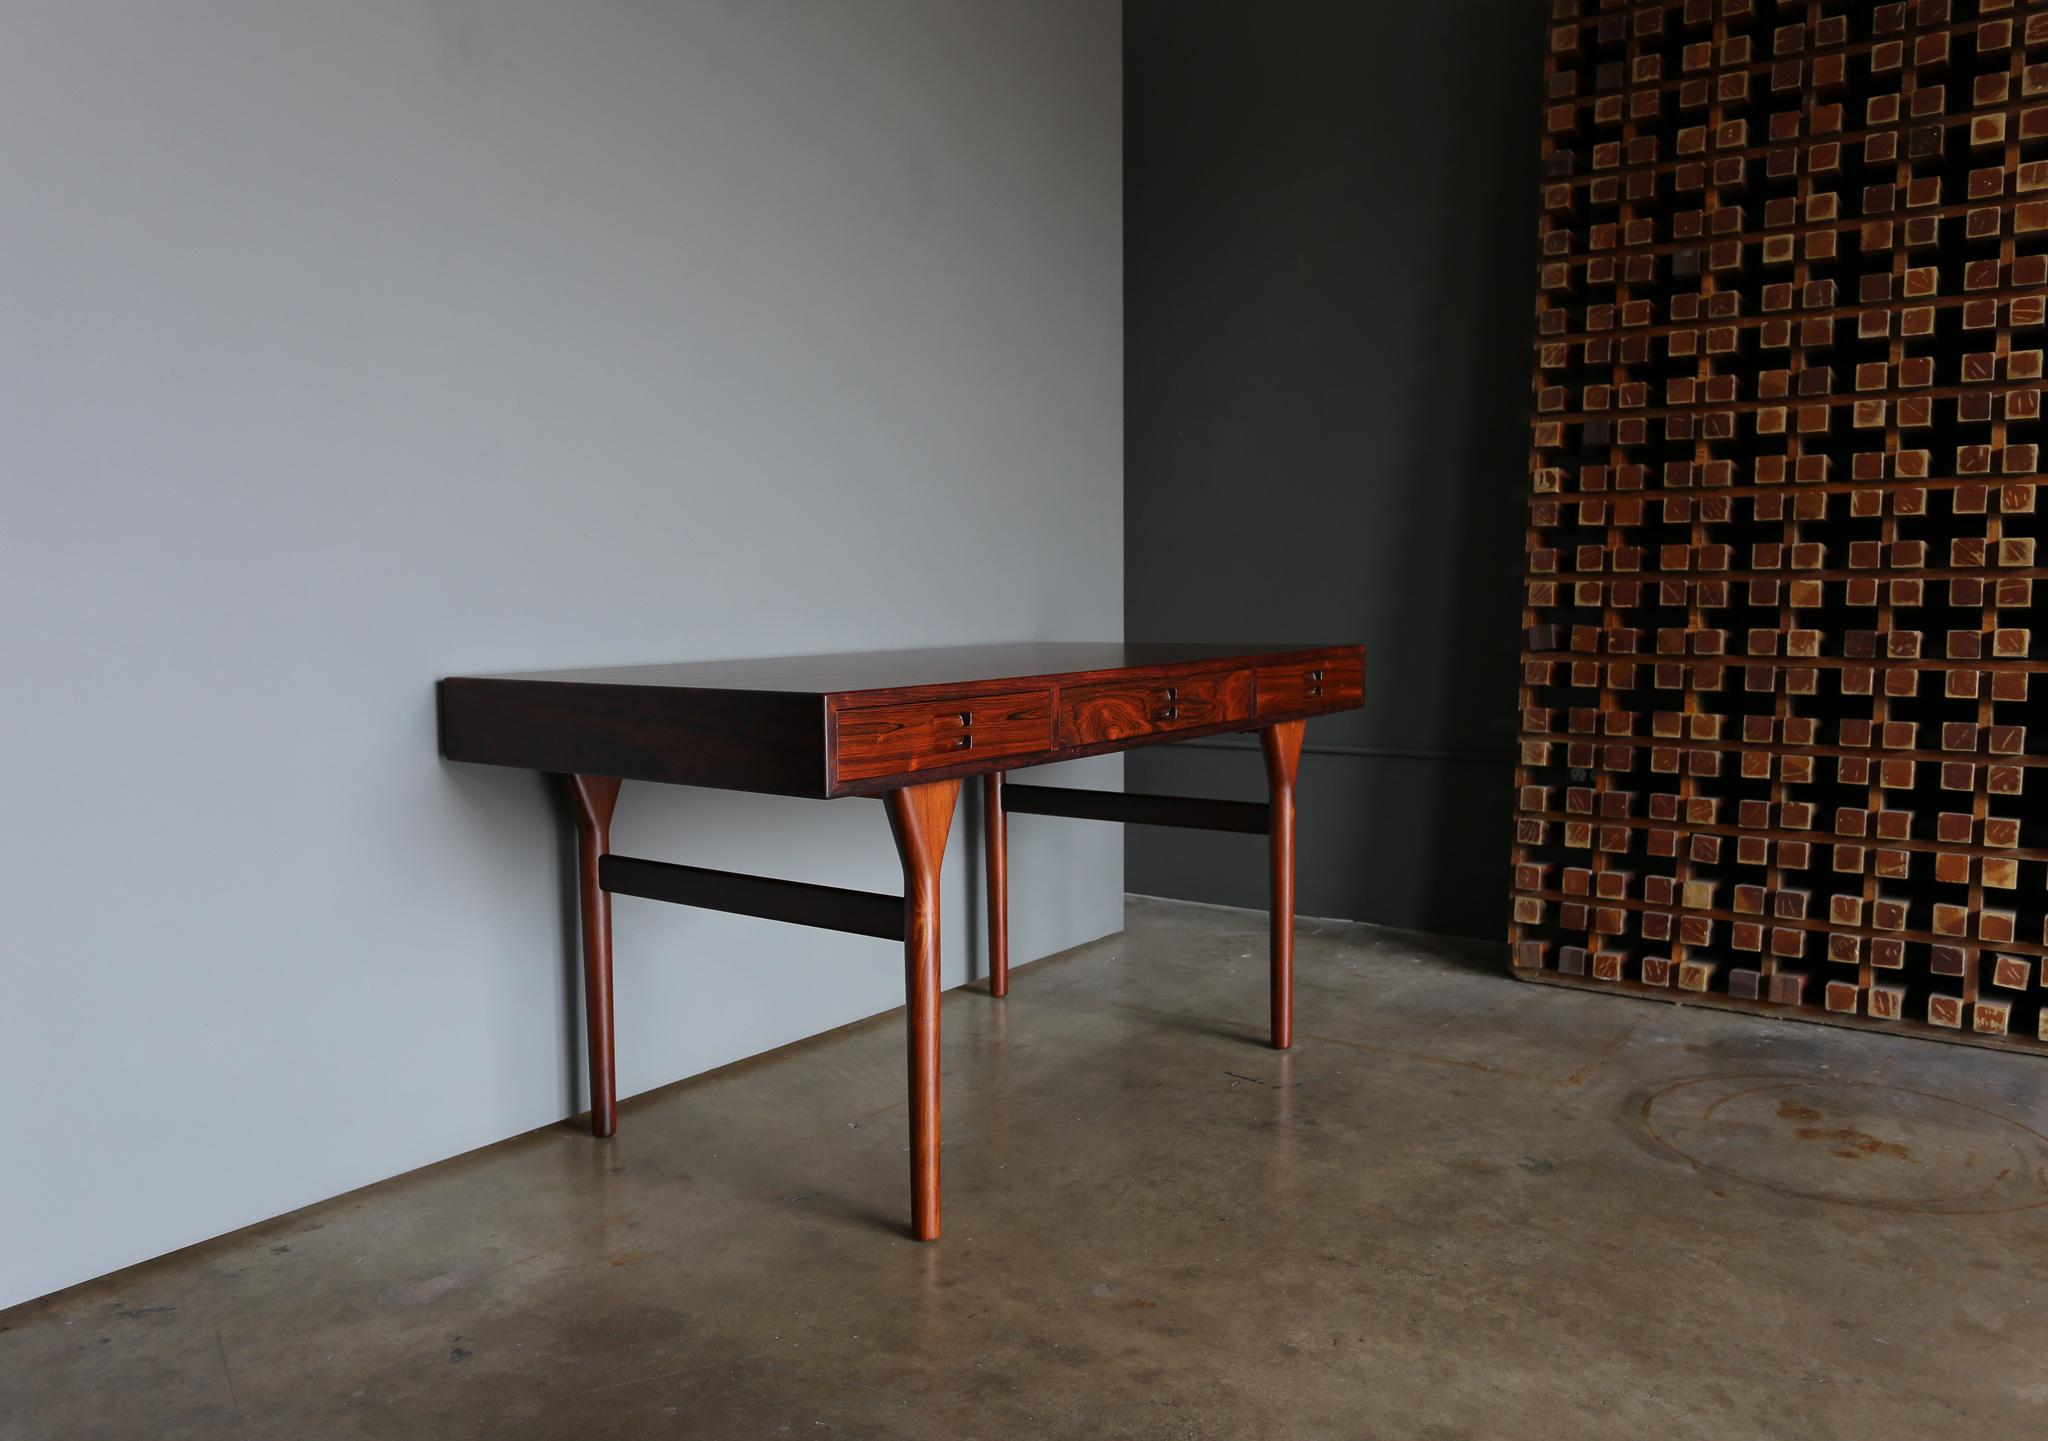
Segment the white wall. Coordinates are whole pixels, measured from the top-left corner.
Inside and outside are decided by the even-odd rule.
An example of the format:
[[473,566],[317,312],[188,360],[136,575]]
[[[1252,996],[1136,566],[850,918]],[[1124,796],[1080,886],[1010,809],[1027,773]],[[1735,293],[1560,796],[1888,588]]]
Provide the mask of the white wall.
[[[561,830],[538,777],[437,759],[432,682],[444,673],[1121,633],[1120,13],[1100,0],[0,0],[0,620],[6,676],[0,954],[0,1305],[559,1119],[582,1105]],[[629,1094],[901,1003],[900,955],[883,942],[619,900],[620,1084]],[[614,840],[626,852],[891,891],[899,882],[881,808],[628,786]],[[1022,959],[1121,925],[1117,830],[1017,826],[1015,947]],[[948,862],[947,984],[965,979],[979,891],[965,808]],[[1069,771],[1114,786],[1114,760]]]

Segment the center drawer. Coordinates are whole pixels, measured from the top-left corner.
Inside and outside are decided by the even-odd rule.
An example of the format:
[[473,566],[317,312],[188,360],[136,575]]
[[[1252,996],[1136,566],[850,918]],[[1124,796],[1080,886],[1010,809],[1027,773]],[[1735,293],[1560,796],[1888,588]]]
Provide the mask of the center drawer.
[[1115,681],[1063,689],[1060,704],[1059,739],[1061,746],[1079,746],[1253,718],[1255,689],[1251,670],[1237,670],[1139,681]]
[[1051,692],[1036,690],[940,701],[888,705],[840,712],[837,718],[836,773],[839,780],[864,779],[962,763],[986,755],[1006,756],[1045,750],[1051,747]]

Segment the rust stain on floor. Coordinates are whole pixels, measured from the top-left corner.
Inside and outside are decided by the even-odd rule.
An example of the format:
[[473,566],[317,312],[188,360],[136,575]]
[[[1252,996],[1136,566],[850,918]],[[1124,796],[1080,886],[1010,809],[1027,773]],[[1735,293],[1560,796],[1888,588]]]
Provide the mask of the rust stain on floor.
[[1581,1086],[1607,1064],[1634,1033],[1635,1027],[1630,1025],[1614,1036],[1583,1066],[1565,1080],[1564,1085],[1574,1087]]
[[1883,1155],[1906,1161],[1911,1161],[1909,1148],[1901,1144],[1884,1141],[1865,1132],[1847,1127],[1830,1128],[1800,1127],[1794,1133],[1802,1140],[1835,1142],[1852,1149],[1836,1150],[1835,1155],[1857,1160],[1869,1155]]

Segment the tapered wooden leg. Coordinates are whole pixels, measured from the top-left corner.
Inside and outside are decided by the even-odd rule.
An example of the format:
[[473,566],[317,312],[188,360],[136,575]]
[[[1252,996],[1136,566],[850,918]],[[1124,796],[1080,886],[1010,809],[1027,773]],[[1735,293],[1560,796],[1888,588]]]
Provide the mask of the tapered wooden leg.
[[609,849],[609,829],[622,782],[616,778],[575,775],[563,777],[574,810],[578,842],[579,899],[581,912],[592,1133],[607,1138],[616,1131],[616,1073],[615,1069],[612,936],[610,897],[599,885],[599,860]]
[[913,1236],[920,1241],[932,1241],[940,1236],[940,978],[941,866],[959,790],[958,780],[912,785],[884,796],[904,875],[908,1062]]
[[1262,728],[1260,737],[1270,790],[1270,991],[1272,1047],[1285,1050],[1291,1047],[1295,881],[1295,787],[1306,722],[1297,720]]
[[990,992],[993,997],[1006,997],[1008,987],[1007,906],[1007,821],[1003,798],[1003,775],[997,771],[983,776],[985,836],[987,934]]

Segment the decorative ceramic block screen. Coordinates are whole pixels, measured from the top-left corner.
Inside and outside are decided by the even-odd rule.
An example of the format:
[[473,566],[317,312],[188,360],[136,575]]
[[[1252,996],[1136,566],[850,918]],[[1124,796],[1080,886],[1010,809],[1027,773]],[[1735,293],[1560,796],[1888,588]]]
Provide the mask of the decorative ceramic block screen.
[[2037,1049],[2048,1045],[2048,644],[2035,627],[2043,366],[2048,300],[2048,0],[1938,0],[1883,4],[1829,0],[1558,0],[1550,8],[1512,951],[1521,976]]

